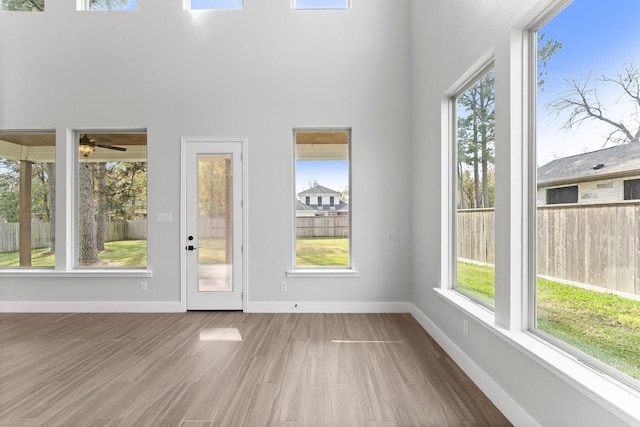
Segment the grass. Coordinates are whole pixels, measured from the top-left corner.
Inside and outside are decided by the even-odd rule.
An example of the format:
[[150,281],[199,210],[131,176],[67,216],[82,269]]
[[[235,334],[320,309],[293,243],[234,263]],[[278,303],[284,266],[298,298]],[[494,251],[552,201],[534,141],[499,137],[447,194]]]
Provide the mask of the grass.
[[210,264],[225,263],[225,240],[222,238],[212,238],[210,239],[200,239],[198,248],[199,254],[199,263],[204,264]]
[[[537,282],[537,328],[565,342],[635,378],[640,380],[640,301],[629,299],[612,294],[591,291],[539,278]],[[493,297],[493,268],[458,261],[458,275],[465,281],[465,290],[470,289],[477,295],[482,295],[486,298]]]
[[296,262],[298,266],[330,266],[349,267],[349,238],[298,238],[296,241]]
[[[145,267],[147,264],[146,240],[126,240],[105,243],[105,250],[99,253],[100,265],[112,267]],[[40,248],[36,249],[32,249],[32,266],[41,268],[44,267],[54,267],[55,263],[55,255],[51,253],[49,248]],[[9,252],[7,253],[0,253],[0,267],[19,267],[19,252]]]
[[495,302],[494,293],[494,277],[495,273],[493,267],[462,262],[458,262],[457,273],[457,287],[474,297],[493,306]]

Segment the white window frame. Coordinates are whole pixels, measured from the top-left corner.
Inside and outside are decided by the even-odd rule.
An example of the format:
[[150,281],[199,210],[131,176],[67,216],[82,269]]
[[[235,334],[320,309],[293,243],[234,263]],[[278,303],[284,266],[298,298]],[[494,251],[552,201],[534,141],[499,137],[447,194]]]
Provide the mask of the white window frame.
[[[97,268],[81,269],[76,268],[77,255],[76,242],[77,228],[76,224],[77,194],[77,165],[79,153],[78,146],[78,134],[97,132],[111,132],[120,131],[129,132],[145,130],[149,134],[148,130],[139,128],[131,129],[126,128],[110,129],[63,129],[57,128],[56,133],[55,161],[56,165],[56,252],[54,269],[28,268],[16,268],[0,269],[0,278],[51,277],[112,278],[149,278],[154,276],[148,262],[146,268],[124,269],[101,269]],[[149,190],[151,181],[146,182]]]
[[458,142],[457,133],[458,128],[457,105],[458,100],[465,92],[476,84],[482,77],[495,68],[495,59],[492,52],[487,54],[488,58],[484,58],[465,75],[461,82],[455,85],[453,90],[447,101],[448,106],[447,110],[449,131],[446,139],[447,149],[442,151],[448,154],[446,171],[449,170],[448,189],[447,193],[449,196],[446,205],[448,209],[447,213],[450,223],[450,234],[446,237],[451,243],[450,250],[446,252],[448,256],[448,265],[446,270],[449,274],[447,281],[448,287],[475,304],[477,304],[490,311],[495,310],[492,306],[459,288],[457,284],[457,194],[458,187],[457,176],[457,146]]
[[[73,203],[71,213],[66,216],[72,218],[71,229],[73,233],[71,252],[72,256],[70,260],[67,260],[67,268],[72,270],[85,272],[90,271],[111,272],[111,271],[138,272],[146,272],[148,268],[149,260],[148,262],[149,247],[147,243],[147,265],[142,267],[122,268],[109,268],[81,267],[78,263],[79,247],[80,243],[78,217],[78,210],[80,202],[79,172],[78,167],[80,164],[80,155],[77,142],[83,134],[90,133],[134,133],[143,132],[148,135],[147,129],[126,129],[121,128],[113,129],[102,129],[76,129],[71,132],[73,136],[73,144],[66,144],[73,146],[73,172],[73,178],[72,197]],[[147,161],[147,172],[149,155],[148,144],[145,148]],[[147,212],[149,203],[148,197],[149,181],[147,178]],[[147,215],[147,230],[149,223],[149,215]]]
[[[556,5],[532,24],[526,31],[524,36],[527,40],[529,63],[529,70],[526,81],[528,87],[529,111],[529,151],[530,161],[527,173],[530,184],[528,189],[529,199],[528,206],[529,242],[528,249],[531,255],[528,262],[528,312],[527,331],[576,358],[579,362],[608,376],[614,381],[631,387],[640,395],[640,381],[625,374],[606,363],[582,351],[568,343],[548,333],[536,328],[537,318],[537,303],[536,299],[537,275],[537,269],[536,256],[537,252],[536,237],[537,212],[536,141],[536,111],[538,107],[536,98],[537,88],[537,35],[539,30],[567,7],[572,2],[568,0],[558,0]],[[570,205],[579,203],[579,197],[577,202]]]
[[632,426],[640,420],[640,392],[584,359],[580,359],[554,342],[532,331],[535,319],[535,288],[530,285],[536,274],[535,261],[536,174],[535,128],[533,117],[535,113],[535,67],[537,55],[535,48],[535,31],[569,4],[573,0],[551,0],[535,8],[496,43],[496,150],[500,150],[495,162],[501,174],[496,179],[501,197],[496,194],[496,222],[504,225],[496,229],[496,258],[502,261],[496,264],[495,313],[490,312],[452,289],[450,285],[455,278],[451,266],[453,255],[453,220],[452,209],[455,205],[453,173],[451,134],[452,128],[450,98],[466,79],[464,75],[441,99],[441,159],[442,173],[441,200],[441,240],[442,248],[440,285],[434,288],[435,293],[446,303],[459,310],[464,323],[469,319],[476,326],[484,329],[545,369]]
[[[352,128],[348,126],[324,127],[309,127],[295,126],[292,132],[292,182],[291,186],[292,190],[291,220],[292,228],[292,238],[291,242],[292,254],[291,262],[292,268],[286,272],[286,277],[358,277],[360,272],[354,267],[353,244],[353,231],[352,188],[352,149],[353,135]],[[348,175],[349,201],[349,265],[344,267],[338,266],[312,266],[308,267],[304,266],[297,266],[296,257],[296,188],[296,136],[297,132],[335,132],[338,131],[347,131],[349,135],[348,146],[349,176]]]

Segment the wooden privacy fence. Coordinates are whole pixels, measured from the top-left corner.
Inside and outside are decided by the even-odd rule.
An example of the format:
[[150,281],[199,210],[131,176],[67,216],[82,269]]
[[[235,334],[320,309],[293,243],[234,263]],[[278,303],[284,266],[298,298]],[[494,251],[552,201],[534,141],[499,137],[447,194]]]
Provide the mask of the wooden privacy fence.
[[225,238],[225,217],[205,217],[201,216],[199,219],[199,238]]
[[[17,251],[19,249],[18,245],[19,239],[19,223],[0,223],[0,253]],[[49,247],[51,243],[50,225],[49,222],[33,222],[31,226],[31,244],[33,248],[40,248]]]
[[296,237],[338,237],[342,238],[349,237],[349,216],[324,216],[322,217],[296,217]]
[[[348,216],[326,216],[322,217],[296,217],[296,237],[349,237],[349,220]],[[221,238],[225,237],[225,219],[217,217],[199,217],[199,233],[200,238]]]
[[[631,202],[601,205],[546,206],[537,208],[537,274],[554,278],[632,294],[640,295],[640,203]],[[494,263],[489,253],[493,253],[495,231],[490,224],[495,224],[493,208],[489,210],[466,210],[458,212],[458,257],[491,264]]]
[[[128,221],[112,221],[106,223],[105,237],[105,241],[134,240],[145,240],[147,236],[147,224],[146,220],[132,220]],[[14,252],[19,250],[19,223],[0,223],[0,253],[9,252]],[[49,222],[33,222],[31,228],[31,242],[32,248],[45,248],[51,246],[51,239],[50,226]]]
[[473,209],[458,211],[457,253],[458,257],[489,264],[494,264],[495,260],[495,214],[494,209]]

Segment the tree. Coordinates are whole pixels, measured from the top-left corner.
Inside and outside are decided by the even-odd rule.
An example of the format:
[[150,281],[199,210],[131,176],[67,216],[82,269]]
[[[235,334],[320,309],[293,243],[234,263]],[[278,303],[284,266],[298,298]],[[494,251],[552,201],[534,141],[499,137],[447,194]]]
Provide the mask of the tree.
[[44,4],[45,0],[2,0],[2,10],[9,11],[44,11]]
[[[9,11],[44,11],[45,4],[45,0],[2,0],[2,10]],[[128,0],[90,0],[90,9],[103,10],[110,10],[120,8],[127,5]]]
[[90,9],[101,10],[110,10],[120,8],[127,5],[128,0],[91,0],[90,5]]
[[18,223],[19,187],[19,162],[6,159],[0,158],[0,222]]
[[49,205],[50,236],[51,240],[51,247],[50,252],[55,254],[55,215],[56,211],[55,204],[56,206],[55,192],[56,180],[55,163],[48,163],[47,166],[48,182],[47,182]]
[[94,170],[96,187],[97,209],[96,245],[98,251],[104,251],[105,247],[107,212],[106,176],[107,174],[106,163],[98,163],[94,165]]
[[544,91],[544,78],[547,74],[544,70],[546,67],[550,58],[562,48],[562,44],[559,42],[552,39],[544,40],[545,36],[544,32],[538,35],[537,46],[537,68],[538,78],[537,85],[540,92]]
[[78,215],[79,251],[78,262],[83,265],[92,264],[98,262],[98,257],[96,237],[94,193],[93,169],[90,163],[86,162],[82,162],[78,164],[78,178],[79,182],[78,187],[79,198]]
[[[591,73],[582,81],[575,79],[565,79],[569,89],[563,93],[561,97],[549,103],[548,107],[558,117],[566,115],[566,119],[562,127],[567,130],[577,128],[586,121],[597,121],[610,125],[610,131],[606,138],[605,145],[609,142],[620,144],[640,141],[640,67],[634,63],[627,63],[622,71],[612,76],[602,75],[595,77]],[[620,100],[625,99],[629,104],[628,114],[615,113],[610,110],[613,105],[618,105],[620,101],[601,101],[599,94],[605,88],[618,95],[616,99]]]
[[[471,208],[485,208],[494,206],[493,201],[494,186],[492,174],[494,169],[495,143],[495,77],[493,69],[479,79],[458,98],[457,137],[458,145],[457,149],[458,161],[457,167],[458,181],[458,208],[462,209]],[[545,40],[545,36],[542,32],[538,36],[537,59],[537,86],[539,91],[543,91],[545,74],[544,70],[552,56],[562,48],[562,44],[552,39]]]
[[[458,101],[459,108],[458,129],[458,149],[462,154],[462,160],[470,163],[473,170],[474,188],[475,199],[470,207],[489,207],[489,198],[488,175],[490,164],[494,163],[494,150],[495,134],[494,130],[495,116],[495,75],[493,69],[483,76],[471,87],[461,95]],[[459,163],[459,180],[462,166]]]

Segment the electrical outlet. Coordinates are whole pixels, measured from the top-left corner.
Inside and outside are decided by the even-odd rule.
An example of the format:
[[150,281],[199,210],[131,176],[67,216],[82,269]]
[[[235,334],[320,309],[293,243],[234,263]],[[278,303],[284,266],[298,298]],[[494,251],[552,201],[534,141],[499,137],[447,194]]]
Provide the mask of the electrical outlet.
[[463,334],[466,336],[468,336],[469,330],[468,320],[464,319],[463,318],[462,328]]
[[148,289],[148,283],[144,281],[140,282],[140,291],[142,292],[146,292]]
[[280,288],[281,292],[286,292],[287,290],[287,283],[283,281],[282,281],[280,285]]

